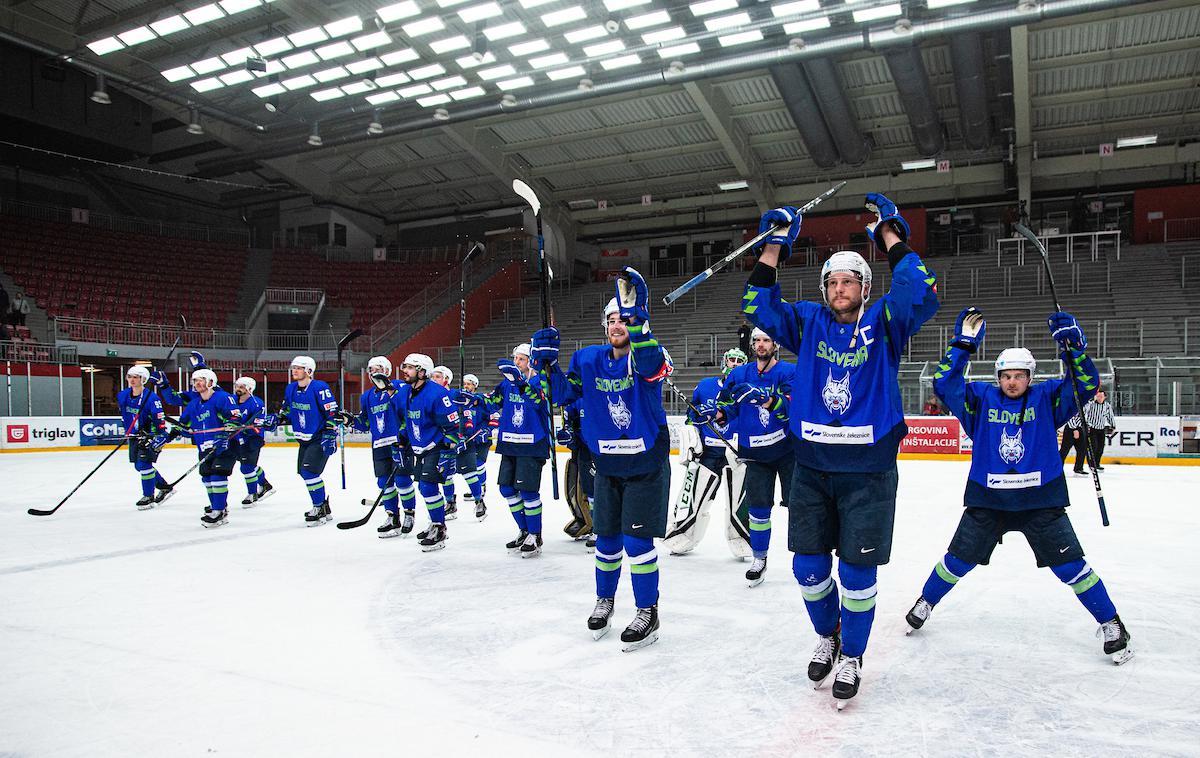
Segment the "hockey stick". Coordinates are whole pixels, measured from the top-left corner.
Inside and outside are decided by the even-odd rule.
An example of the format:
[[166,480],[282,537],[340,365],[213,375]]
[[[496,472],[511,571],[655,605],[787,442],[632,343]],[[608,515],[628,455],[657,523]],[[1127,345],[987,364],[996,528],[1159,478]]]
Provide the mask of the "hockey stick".
[[[690,401],[685,394],[681,392],[668,375],[664,377],[665,382],[678,399],[682,401],[690,410],[698,416],[702,415],[699,411]],[[712,421],[705,421],[704,424],[723,444],[727,448],[734,453],[735,457],[738,455],[738,451],[733,445],[719,430]]]
[[[539,269],[541,289],[540,293],[542,317],[542,328],[548,328],[551,324],[550,293],[550,273],[545,253],[542,218],[540,214],[541,205],[533,189],[520,179],[514,179],[512,185],[514,192],[524,199],[531,207],[535,216],[537,235]],[[550,460],[552,471],[552,496],[555,501],[560,499],[557,462],[557,454],[554,448],[556,437],[554,423],[552,393],[549,378],[547,374],[545,384],[549,439],[551,451]]]
[[465,284],[466,272],[466,264],[478,253],[484,252],[485,248],[482,243],[475,242],[468,251],[460,266],[460,308],[459,331],[459,367],[460,389],[464,389],[465,363],[465,348],[464,344],[466,321]]
[[[216,455],[215,447],[201,458],[179,477],[175,480],[169,483],[168,487],[173,488],[194,471]],[[231,440],[239,433],[255,425],[250,423],[238,427],[229,431],[228,439]],[[228,446],[225,451],[228,451]]]
[[[1107,513],[1105,499],[1096,467],[1099,463],[1091,446],[1090,431],[1083,410],[1084,405],[1081,400],[1072,363],[1064,357],[1063,361],[1068,379],[1071,384],[1075,406],[1079,416],[1081,425],[1080,432],[1083,436],[1085,445],[1087,462],[1091,473],[1103,525],[1107,527],[1110,523]],[[1043,244],[1029,228],[1020,223],[1016,223],[1013,228],[1036,247],[1042,258],[1056,312],[1062,311],[1057,295],[1050,264],[1048,252]],[[1066,341],[1059,342],[1063,352],[1067,351]]]
[[[337,360],[339,391],[338,402],[340,408],[345,408],[344,395],[345,382],[344,378],[343,351],[349,344],[363,334],[363,329],[354,329],[342,338],[337,345]],[[341,489],[346,490],[346,470],[345,457],[344,426],[339,426],[339,438],[341,474]]]
[[[147,397],[153,390],[148,386],[143,386],[137,411],[134,415],[124,435],[118,443],[62,500],[52,508],[48,509],[28,508],[27,513],[34,516],[48,516],[53,514],[77,491],[119,450],[131,439],[131,432],[138,423]],[[164,361],[164,365],[170,361],[180,343],[187,326],[186,320],[183,314],[179,314],[181,328]]]
[[[664,305],[670,305],[682,296],[713,276],[716,272],[743,255],[747,251],[752,249],[766,238],[784,231],[788,227],[778,226],[762,232],[729,254],[666,295],[663,299]],[[847,182],[842,180],[798,209],[798,214],[802,215],[809,212],[823,201],[838,192]]]
[[[386,489],[381,489],[370,509],[362,518],[356,520],[336,523],[338,529],[346,530],[360,527],[368,523],[375,510],[381,502]],[[388,478],[389,486],[393,481],[400,464],[395,462],[390,472]]]

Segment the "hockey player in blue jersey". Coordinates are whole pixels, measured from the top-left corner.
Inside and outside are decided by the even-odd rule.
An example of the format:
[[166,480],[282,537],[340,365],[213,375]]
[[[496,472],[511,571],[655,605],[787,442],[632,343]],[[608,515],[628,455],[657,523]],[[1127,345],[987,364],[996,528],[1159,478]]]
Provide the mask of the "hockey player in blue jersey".
[[669,456],[670,438],[662,402],[662,381],[673,371],[669,357],[651,332],[649,320],[649,290],[641,274],[628,266],[617,283],[617,296],[606,306],[602,320],[607,330],[607,344],[586,347],[574,352],[566,375],[558,364],[559,334],[555,326],[537,331],[533,338],[533,352],[539,370],[547,372],[556,402],[567,403],[582,399],[581,440],[590,448],[596,468],[593,526],[596,536],[596,603],[587,625],[597,640],[609,631],[623,555],[629,556],[637,614],[621,636],[626,652],[651,644],[659,638],[659,571],[653,538],[665,536],[670,482]]
[[175,493],[173,489],[155,468],[161,444],[155,449],[154,442],[157,437],[164,445],[167,432],[165,415],[161,399],[147,384],[151,372],[144,366],[132,366],[126,374],[128,387],[118,394],[117,402],[128,442],[128,457],[141,479],[142,497],[135,503],[138,510],[148,510]]
[[291,424],[293,435],[299,443],[297,458],[297,471],[305,483],[312,506],[305,514],[306,527],[318,526],[332,519],[330,504],[321,475],[329,459],[337,450],[337,432],[334,417],[338,410],[337,402],[328,384],[315,378],[316,361],[308,356],[297,356],[292,362],[290,368],[291,383],[286,387],[284,400],[278,413],[265,415],[262,426],[269,431],[284,423]]
[[[464,427],[468,429],[468,448],[474,456],[475,468],[480,490],[480,497],[476,498],[469,490],[463,498],[475,501],[475,514],[477,519],[482,521],[487,515],[486,496],[486,484],[487,480],[486,461],[492,444],[493,424],[491,417],[481,406],[467,407],[461,412],[465,417]],[[465,374],[463,380],[463,389],[465,393],[473,394],[478,392],[479,380],[475,374]]]
[[476,400],[488,414],[499,412],[496,452],[502,456],[496,482],[519,529],[517,537],[505,544],[508,550],[525,558],[538,556],[542,548],[542,504],[540,493],[542,470],[551,453],[546,400],[542,377],[533,370],[530,364],[530,344],[521,344],[512,351],[512,360],[499,360],[497,367],[502,377],[500,384],[488,395]]
[[1062,357],[1076,383],[1073,391],[1070,379],[1052,380],[1031,384],[1036,365],[1033,355],[1024,347],[1002,350],[994,365],[998,384],[965,381],[964,369],[985,334],[986,323],[977,309],[967,308],[958,317],[955,335],[934,376],[933,388],[973,440],[972,460],[963,502],[965,509],[944,558],[936,565],[906,620],[914,632],[927,622],[934,607],[974,567],[988,564],[994,547],[1007,531],[1022,532],[1040,567],[1047,567],[1066,585],[1099,624],[1104,653],[1119,665],[1133,657],[1129,636],[1102,581],[1088,563],[1065,509],[1069,505],[1068,490],[1057,450],[1056,431],[1076,413],[1075,389],[1081,404],[1093,397],[1099,384],[1097,369],[1085,352],[1087,341],[1074,316],[1060,312],[1048,317],[1052,337],[1066,348]]
[[[247,496],[240,502],[243,508],[253,507],[256,503],[274,493],[274,488],[267,479],[264,471],[259,465],[260,454],[264,444],[264,437],[261,426],[255,425],[235,435],[229,443],[234,452],[247,487]],[[262,417],[264,412],[263,402],[254,395],[257,385],[256,380],[248,376],[242,376],[235,381],[233,386],[235,402],[235,419],[239,425],[251,424]]]
[[385,511],[385,522],[376,529],[379,538],[390,538],[408,535],[414,527],[414,512],[416,492],[412,477],[412,454],[403,431],[404,408],[409,389],[406,383],[391,379],[393,365],[386,356],[375,356],[368,361],[367,373],[373,383],[361,396],[359,414],[355,415],[345,410],[336,413],[339,423],[371,434],[373,470],[382,493],[381,502]]
[[201,462],[199,473],[207,491],[209,504],[200,520],[205,528],[215,528],[227,524],[228,479],[234,468],[236,453],[230,447],[230,433],[242,425],[237,420],[236,402],[232,396],[217,386],[217,377],[209,368],[201,368],[191,374],[192,389],[188,394],[189,399],[180,416],[181,432],[192,439]]
[[[863,658],[874,616],[877,568],[890,560],[897,480],[896,459],[899,443],[906,433],[897,375],[905,344],[938,309],[934,276],[907,244],[908,226],[890,199],[875,193],[866,196],[867,207],[875,216],[867,229],[877,247],[886,253],[893,280],[890,291],[871,304],[872,269],[857,252],[836,252],[822,265],[820,286],[824,304],[783,302],[776,269],[787,259],[802,222],[794,208],[778,208],[763,215],[759,230],[784,229],[768,237],[744,292],[743,309],[750,320],[798,357],[789,408],[789,428],[795,439],[796,460],[789,496],[789,549],[793,554],[793,570],[803,592],[806,608],[820,638],[807,673],[817,687],[836,669],[832,691],[840,708],[858,692]],[[832,550],[838,551],[841,594],[832,577]]]
[[728,424],[718,423],[718,398],[731,372],[747,363],[747,355],[738,347],[724,352],[721,376],[702,378],[693,392],[685,423],[679,430],[680,462],[684,469],[683,483],[676,493],[671,518],[663,544],[673,555],[684,554],[694,549],[703,538],[710,520],[712,506],[718,499],[723,500],[722,513],[727,544],[734,557],[740,560],[751,557],[748,514],[745,503],[739,496],[746,467],[736,456],[737,436]]
[[772,337],[761,329],[755,328],[751,336],[756,361],[733,370],[728,376],[718,399],[717,423],[728,423],[737,440],[738,457],[746,465],[740,499],[748,506],[749,534],[753,560],[744,577],[751,588],[764,581],[771,533],[771,516],[777,479],[781,490],[783,502],[787,503],[795,460],[788,432],[787,399],[795,372],[795,365],[778,359],[779,346]]
[[431,521],[430,527],[418,534],[420,548],[426,552],[444,549],[446,537],[444,500],[440,487],[455,473],[457,456],[465,450],[465,443],[458,435],[458,411],[446,389],[428,379],[434,368],[432,360],[424,354],[408,354],[401,367],[409,392],[404,402],[405,433],[413,454],[413,474]]
[[[474,405],[470,396],[459,390],[452,387],[453,373],[447,366],[436,366],[432,374],[432,380],[447,390],[452,402],[459,408],[458,417],[458,434],[463,443],[456,459],[456,472],[466,482],[472,500],[477,503],[476,516],[480,520],[486,517],[486,506],[482,510],[478,507],[483,504],[480,478],[477,469],[477,459],[474,445],[477,429],[474,424],[475,415],[480,412],[478,406],[472,408],[467,406]],[[443,486],[443,492],[446,502],[446,515],[448,521],[457,517],[456,491],[453,476],[448,476]]]

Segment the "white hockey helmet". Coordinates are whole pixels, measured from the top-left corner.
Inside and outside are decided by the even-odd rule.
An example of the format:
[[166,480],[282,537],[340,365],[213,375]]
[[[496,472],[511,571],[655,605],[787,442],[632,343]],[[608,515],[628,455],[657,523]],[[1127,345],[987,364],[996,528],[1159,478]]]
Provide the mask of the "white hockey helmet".
[[995,363],[995,372],[997,376],[1004,370],[1028,370],[1031,380],[1036,368],[1036,362],[1032,353],[1026,348],[1017,347],[1004,349],[997,357]]
[[368,361],[367,368],[368,375],[373,375],[379,373],[385,374],[391,376],[393,369],[391,362],[386,356],[375,356]]
[[528,343],[522,343],[512,350],[512,358],[514,359],[519,355],[523,355],[527,358],[531,358],[531,345]]
[[310,376],[314,375],[316,368],[316,362],[312,357],[301,355],[295,357],[291,363],[291,368],[300,368],[305,369]]
[[126,374],[126,378],[135,376],[140,377],[144,384],[149,378],[149,370],[143,365],[135,365],[130,367]]
[[217,384],[217,376],[211,369],[206,368],[193,371],[190,380],[194,383],[197,379],[201,379],[205,381],[204,386],[209,389],[214,388]]
[[469,373],[464,375],[463,380],[464,384],[467,383],[472,383],[478,387],[479,383],[478,377],[473,374]]
[[869,298],[872,279],[872,272],[870,266],[859,253],[852,251],[837,251],[822,266],[820,278],[820,286],[823,299],[827,302],[827,280],[831,274],[839,272],[847,272],[857,275],[862,283],[862,296],[864,304]]
[[234,385],[235,388],[239,386],[244,386],[251,395],[256,391],[257,384],[255,379],[249,376],[241,376],[235,380]]
[[434,366],[432,373],[441,373],[447,385],[453,381],[453,372],[447,367],[443,365]]
[[601,325],[607,332],[608,324],[609,316],[615,313],[619,314],[620,310],[617,299],[614,297],[608,301],[603,311]]
[[761,337],[775,342],[774,338],[772,337],[762,329],[756,327],[752,330],[751,337],[751,343]]
[[417,353],[413,353],[406,356],[401,366],[413,366],[418,368],[424,370],[427,376],[434,371],[434,365],[430,357],[426,355]]

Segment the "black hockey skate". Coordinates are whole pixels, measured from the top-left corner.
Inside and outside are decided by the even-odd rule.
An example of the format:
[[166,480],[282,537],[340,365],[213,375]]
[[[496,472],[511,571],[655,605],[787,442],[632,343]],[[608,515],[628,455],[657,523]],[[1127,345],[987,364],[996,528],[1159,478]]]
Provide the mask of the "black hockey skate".
[[153,508],[156,502],[154,496],[144,496],[135,502],[138,510],[148,510]]
[[614,609],[614,598],[597,598],[595,607],[588,621],[588,628],[592,632],[594,640],[598,640],[607,634],[611,628],[611,619]]
[[542,538],[540,534],[527,533],[526,537],[519,547],[519,553],[522,558],[530,558],[535,557],[541,553],[542,543]]
[[403,509],[402,524],[400,528],[400,536],[405,537],[410,535],[415,526],[414,514],[414,510],[410,509]]
[[837,700],[837,710],[843,710],[847,702],[856,696],[859,689],[861,678],[862,656],[855,657],[840,655],[838,661],[831,695]]
[[580,539],[583,535],[580,533],[586,528],[586,523],[580,518],[576,517],[563,527],[563,532],[573,539]]
[[425,535],[419,542],[422,551],[426,552],[430,552],[443,549],[447,538],[447,534],[445,525],[441,523],[434,523],[426,530]]
[[386,512],[386,519],[384,523],[376,529],[379,538],[390,538],[397,537],[401,535],[402,524],[399,512]]
[[840,654],[841,647],[840,638],[840,625],[831,635],[820,637],[809,664],[807,674],[815,689],[819,689],[831,672]]
[[201,518],[202,524],[205,528],[215,528],[223,525],[228,522],[226,508],[219,510],[210,510]]
[[516,538],[506,543],[505,548],[514,554],[519,552],[528,535],[528,531],[521,529]]
[[762,558],[754,558],[750,567],[747,571],[745,575],[749,587],[756,587],[764,581],[767,564],[767,557]]
[[320,505],[315,506],[305,513],[306,526],[311,527],[318,526],[332,520],[331,508],[327,497]]
[[256,503],[268,497],[276,492],[275,488],[268,482],[264,482],[260,488],[256,496]]
[[1100,625],[1096,635],[1103,638],[1104,642],[1103,649],[1105,654],[1109,656],[1115,665],[1122,665],[1133,657],[1134,651],[1129,646],[1130,634],[1118,615],[1111,620]]
[[456,519],[458,511],[456,501],[456,497],[453,497],[446,500],[445,505],[445,518],[447,521]]
[[931,614],[933,607],[922,595],[907,614],[906,619],[909,629],[908,634],[921,629]]
[[596,538],[594,533],[592,533],[587,535],[585,542],[586,551],[590,554],[590,553],[594,553],[595,549],[596,542]]
[[258,497],[257,493],[248,493],[244,499],[240,503],[243,508],[248,508],[253,507]]
[[648,608],[639,608],[634,618],[626,629],[621,633],[621,639],[624,644],[623,652],[630,652],[650,645],[658,640],[659,622],[656,604]]
[[487,517],[487,507],[481,498],[475,504],[475,516],[480,523]]
[[176,489],[168,484],[156,483],[156,493],[154,497],[155,504],[161,504],[176,493]]

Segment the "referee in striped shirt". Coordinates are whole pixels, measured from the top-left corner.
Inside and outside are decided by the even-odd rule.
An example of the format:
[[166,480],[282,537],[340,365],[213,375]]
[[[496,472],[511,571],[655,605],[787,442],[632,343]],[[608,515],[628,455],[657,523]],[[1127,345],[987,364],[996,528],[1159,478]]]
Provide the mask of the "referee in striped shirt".
[[[1115,419],[1111,404],[1106,403],[1106,394],[1102,388],[1098,388],[1094,398],[1085,405],[1083,412],[1089,431],[1088,439],[1090,450],[1093,455],[1096,470],[1101,471],[1105,470],[1100,464],[1105,446],[1107,433],[1115,428]],[[1059,455],[1065,460],[1066,453],[1074,446],[1076,453],[1074,472],[1083,475],[1084,447],[1079,415],[1077,414],[1068,423],[1063,432],[1063,439]]]

